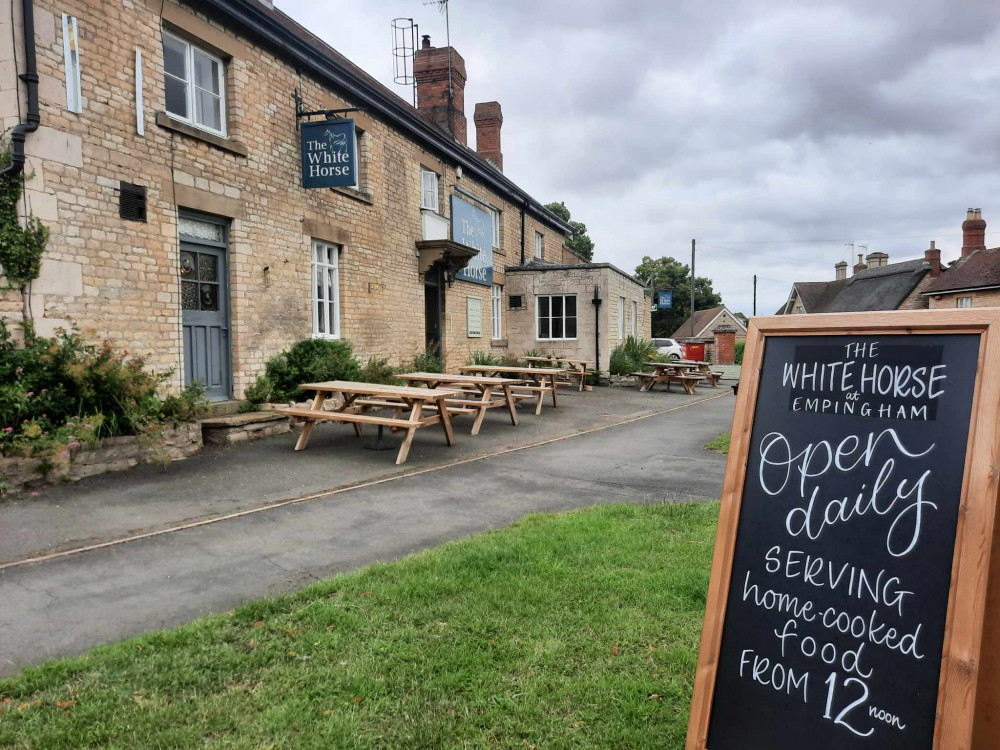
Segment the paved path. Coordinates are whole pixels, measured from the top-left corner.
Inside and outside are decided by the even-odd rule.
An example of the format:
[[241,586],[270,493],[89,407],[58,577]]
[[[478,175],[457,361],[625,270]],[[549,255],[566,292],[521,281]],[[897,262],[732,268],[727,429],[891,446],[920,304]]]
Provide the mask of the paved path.
[[730,427],[735,399],[724,396],[710,400],[658,402],[661,408],[684,407],[675,411],[536,447],[370,484],[298,504],[275,507],[233,519],[54,560],[8,568],[0,573],[0,675],[55,656],[78,653],[94,645],[187,621],[203,614],[227,610],[245,600],[283,592],[335,573],[386,560],[507,523],[533,511],[557,511],[608,502],[706,501],[719,498],[725,458],[704,450],[704,444]]

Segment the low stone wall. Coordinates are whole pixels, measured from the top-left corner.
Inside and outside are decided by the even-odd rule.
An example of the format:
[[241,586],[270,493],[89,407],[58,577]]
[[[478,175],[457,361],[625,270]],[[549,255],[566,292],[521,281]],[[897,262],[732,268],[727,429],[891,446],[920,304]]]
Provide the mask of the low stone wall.
[[23,488],[36,488],[49,484],[77,481],[85,477],[130,468],[143,463],[167,463],[186,458],[198,452],[202,447],[201,425],[197,423],[184,423],[174,428],[164,428],[158,435],[105,438],[98,446],[68,449],[57,455],[36,457],[0,457],[0,475],[4,475],[12,486]]
[[222,445],[234,445],[239,443],[289,432],[289,417],[269,411],[259,411],[228,416],[205,419],[201,421],[204,441],[209,444]]
[[635,387],[637,384],[637,377],[630,375],[618,375],[612,374],[610,377],[610,386],[615,387]]

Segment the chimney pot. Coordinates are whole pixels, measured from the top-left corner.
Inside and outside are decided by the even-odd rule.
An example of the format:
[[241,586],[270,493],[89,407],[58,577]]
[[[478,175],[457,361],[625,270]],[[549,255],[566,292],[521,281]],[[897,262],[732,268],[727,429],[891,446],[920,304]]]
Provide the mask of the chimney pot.
[[863,254],[859,253],[858,256],[858,262],[854,265],[853,270],[853,274],[856,275],[862,271],[868,268],[863,259]]
[[422,42],[421,49],[431,49],[431,39],[430,35],[426,35],[422,35]]
[[842,260],[835,264],[835,280],[841,280],[846,279],[848,263]]

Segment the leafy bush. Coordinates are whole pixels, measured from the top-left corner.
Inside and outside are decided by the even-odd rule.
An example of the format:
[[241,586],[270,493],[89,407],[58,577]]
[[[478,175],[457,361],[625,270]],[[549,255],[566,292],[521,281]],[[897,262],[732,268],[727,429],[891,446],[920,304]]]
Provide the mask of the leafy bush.
[[735,364],[742,364],[745,346],[745,342],[736,342],[735,347]]
[[471,351],[467,364],[474,365],[499,365],[500,359],[493,351],[480,350]]
[[161,399],[156,391],[171,373],[155,374],[148,370],[145,358],[117,350],[106,340],[100,345],[88,344],[77,331],[63,332],[52,338],[37,336],[29,322],[25,325],[23,346],[16,346],[8,327],[0,320],[0,450],[6,453],[44,453],[65,445],[71,449],[106,437],[138,434],[161,421],[189,419],[205,404],[204,387],[196,386],[179,395]]
[[444,363],[442,359],[434,354],[432,351],[428,350],[421,354],[416,355],[413,360],[412,365],[413,371],[417,372],[440,373],[444,373]]
[[525,351],[522,355],[522,358],[527,357],[537,357],[546,356],[544,353],[537,349],[533,348]]
[[360,379],[361,365],[353,353],[351,344],[344,340],[310,339],[300,340],[288,350],[273,357],[266,363],[264,375],[258,377],[255,383],[248,389],[247,400],[257,404],[265,402],[284,402],[305,400],[307,396],[298,386],[304,383],[343,380],[355,381]]
[[630,335],[613,349],[610,356],[609,369],[611,374],[626,375],[641,369],[643,365],[651,361],[657,361],[659,357],[658,348],[651,339],[639,339]]
[[165,421],[179,422],[184,421],[191,421],[202,416],[208,411],[209,403],[206,386],[199,380],[186,387],[180,394],[170,394],[163,399],[160,411],[160,418]]
[[264,403],[268,401],[274,389],[273,383],[265,374],[258,377],[254,383],[244,391],[245,403],[241,405],[239,411],[243,413],[255,411]]
[[396,371],[390,364],[388,358],[381,358],[371,357],[359,373],[358,380],[362,382],[383,384],[390,385],[402,385],[401,381],[396,376]]

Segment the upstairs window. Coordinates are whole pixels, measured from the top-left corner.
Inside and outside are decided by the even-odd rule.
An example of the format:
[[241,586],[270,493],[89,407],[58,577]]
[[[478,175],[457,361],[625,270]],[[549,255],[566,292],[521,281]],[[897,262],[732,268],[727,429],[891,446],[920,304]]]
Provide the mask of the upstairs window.
[[500,240],[501,242],[500,233],[500,213],[497,209],[492,211],[493,227],[493,248],[501,248]]
[[541,233],[536,231],[535,234],[535,258],[539,259],[543,259],[543,236]]
[[439,212],[439,196],[438,175],[434,172],[425,168],[421,168],[421,197],[420,208],[437,212]]
[[225,121],[225,66],[221,59],[174,35],[164,32],[163,37],[166,111],[172,116],[201,129],[224,136],[226,132]]
[[970,296],[956,298],[956,308],[973,308],[973,298]]

